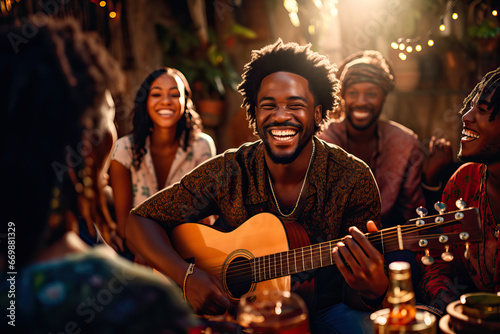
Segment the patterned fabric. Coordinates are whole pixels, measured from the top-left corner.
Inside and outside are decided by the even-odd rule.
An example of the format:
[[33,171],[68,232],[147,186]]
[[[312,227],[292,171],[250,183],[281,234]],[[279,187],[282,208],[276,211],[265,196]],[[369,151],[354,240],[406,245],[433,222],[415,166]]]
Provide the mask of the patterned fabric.
[[[16,328],[21,333],[78,333],[165,333],[187,333],[189,328],[197,325],[198,321],[183,301],[180,288],[165,277],[154,274],[146,269],[122,259],[103,246],[97,246],[88,252],[72,254],[62,258],[30,265],[21,271],[16,278]],[[4,311],[8,302],[6,279],[2,277],[0,304]]]
[[448,182],[443,193],[442,200],[450,211],[454,209],[456,200],[462,198],[469,207],[476,207],[480,210],[481,223],[484,235],[484,241],[470,245],[471,256],[469,260],[464,259],[465,245],[453,245],[450,250],[456,258],[450,263],[437,259],[433,265],[425,267],[421,285],[425,300],[429,305],[442,308],[450,302],[456,300],[463,294],[469,292],[500,292],[500,244],[494,236],[494,231],[496,224],[487,198],[485,183],[487,171],[486,165],[474,163],[467,163],[460,167]]
[[133,135],[124,136],[117,141],[112,155],[112,159],[117,161],[130,171],[131,176],[133,200],[132,205],[136,206],[152,195],[164,188],[180,180],[184,175],[195,167],[216,154],[215,144],[212,138],[208,134],[200,133],[190,143],[185,151],[179,146],[164,186],[163,188],[159,189],[150,148],[150,136],[146,140],[145,146],[146,154],[143,156],[139,171],[133,167]]
[[[390,121],[378,120],[378,147],[368,163],[372,170],[380,190],[382,204],[381,215],[384,228],[401,224],[416,216],[415,209],[425,204],[421,185],[422,164],[424,155],[416,135],[409,129],[397,123]],[[320,136],[321,139],[339,146],[349,152],[349,146],[346,127],[346,119],[342,122],[330,122]]]
[[[281,218],[274,201],[267,180],[267,170],[264,157],[265,149],[261,141],[242,145],[239,149],[232,149],[208,161],[185,176],[181,181],[160,192],[132,210],[132,213],[157,221],[167,232],[176,226],[185,222],[195,222],[208,215],[218,215],[226,222],[228,229],[234,229],[256,214],[263,212],[269,212]],[[371,219],[380,224],[380,200],[377,186],[369,169],[363,162],[339,148],[315,138],[316,152],[311,167],[304,198],[294,214],[289,219],[297,222],[303,226],[312,244],[345,236],[350,226],[357,226],[361,231],[366,231],[366,222]],[[321,307],[332,305],[340,302],[345,282],[335,266],[322,268],[311,274],[301,274],[302,279],[306,279],[312,275],[316,277],[315,282],[316,291]]]

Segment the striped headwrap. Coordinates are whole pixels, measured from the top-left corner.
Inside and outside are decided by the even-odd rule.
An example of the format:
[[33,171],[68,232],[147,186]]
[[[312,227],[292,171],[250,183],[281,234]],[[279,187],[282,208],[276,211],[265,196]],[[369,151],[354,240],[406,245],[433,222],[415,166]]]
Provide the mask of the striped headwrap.
[[342,92],[351,85],[362,82],[371,82],[379,85],[387,95],[394,87],[395,83],[395,78],[392,65],[389,60],[385,59],[379,51],[368,50],[355,53],[348,57],[340,64],[339,69]]

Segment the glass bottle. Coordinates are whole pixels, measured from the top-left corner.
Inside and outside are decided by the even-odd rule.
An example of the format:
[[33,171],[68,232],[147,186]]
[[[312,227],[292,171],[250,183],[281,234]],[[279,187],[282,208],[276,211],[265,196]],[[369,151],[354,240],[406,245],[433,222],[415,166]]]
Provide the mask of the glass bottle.
[[387,303],[389,304],[388,325],[406,325],[415,320],[416,311],[415,302],[415,295],[412,284],[411,277],[411,268],[409,263],[400,261],[389,263],[389,288],[387,298]]

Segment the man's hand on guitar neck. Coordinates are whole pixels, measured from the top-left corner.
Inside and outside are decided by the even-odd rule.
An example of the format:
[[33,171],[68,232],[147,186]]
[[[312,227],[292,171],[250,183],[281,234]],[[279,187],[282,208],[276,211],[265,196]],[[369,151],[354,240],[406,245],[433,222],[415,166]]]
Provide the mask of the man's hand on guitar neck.
[[[367,299],[372,300],[382,296],[386,292],[388,285],[388,279],[385,272],[384,265],[384,257],[370,242],[362,232],[357,227],[351,227],[349,230],[350,235],[346,236],[342,242],[337,243],[337,247],[333,248],[333,256],[337,267],[344,277],[349,286],[357,291],[363,297]],[[374,222],[370,221],[366,224],[369,232],[376,232],[377,228]]]
[[223,286],[219,280],[213,276],[208,274],[203,270],[195,267],[193,274],[188,277],[186,284],[186,296],[195,313],[198,314],[216,315],[223,314],[232,306],[234,307],[224,292]]

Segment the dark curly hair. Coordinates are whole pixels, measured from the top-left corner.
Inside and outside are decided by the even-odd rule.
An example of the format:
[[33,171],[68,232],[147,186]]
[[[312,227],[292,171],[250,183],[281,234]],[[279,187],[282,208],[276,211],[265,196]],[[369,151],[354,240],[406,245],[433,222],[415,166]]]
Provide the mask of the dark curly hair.
[[315,132],[319,131],[322,123],[328,120],[328,112],[336,107],[339,99],[337,95],[339,88],[339,81],[335,78],[336,67],[330,63],[326,57],[310,50],[311,44],[301,46],[296,43],[284,43],[280,38],[273,44],[268,45],[260,49],[252,52],[251,61],[245,65],[242,80],[238,87],[238,91],[242,94],[243,98],[242,107],[247,107],[247,118],[250,124],[255,129],[256,115],[255,106],[256,108],[257,97],[261,82],[265,77],[273,73],[281,71],[290,72],[301,76],[308,80],[309,86],[315,100],[315,103],[322,106],[322,121],[315,125]]
[[192,100],[192,93],[188,82],[183,74],[177,69],[167,67],[163,67],[154,71],[148,75],[141,85],[137,94],[134,100],[133,117],[133,129],[132,133],[134,142],[133,146],[134,156],[134,165],[136,169],[139,169],[142,159],[146,152],[145,148],[145,143],[148,136],[152,133],[153,123],[148,113],[147,104],[150,88],[153,82],[162,75],[166,74],[179,77],[183,82],[185,89],[185,109],[183,115],[177,124],[175,138],[182,139],[181,143],[184,150],[187,150],[190,138],[190,136],[198,133],[202,131],[202,122],[200,116],[195,110],[194,104]]
[[82,134],[86,129],[91,130],[103,116],[101,112],[97,112],[106,91],[119,92],[123,81],[118,64],[111,58],[96,36],[82,33],[75,20],[56,21],[46,17],[42,20],[39,16],[37,21],[27,20],[23,22],[37,28],[27,36],[25,27],[20,24],[9,26],[2,25],[0,32],[0,109],[1,116],[0,129],[0,163],[7,187],[7,196],[3,201],[3,214],[15,223],[17,230],[22,232],[16,235],[16,263],[20,266],[28,262],[42,248],[51,242],[44,238],[49,230],[48,218],[55,185],[61,190],[61,205],[77,214],[77,195],[68,170],[74,170],[81,183],[81,171],[84,167],[85,149],[82,145]]
[[479,99],[485,100],[493,92],[490,102],[492,106],[492,111],[489,120],[490,122],[494,120],[500,109],[500,89],[496,88],[500,87],[500,66],[494,70],[487,73],[471,92],[463,101],[463,106],[460,111],[460,115],[466,112],[472,107],[472,102],[476,94],[480,94]]

